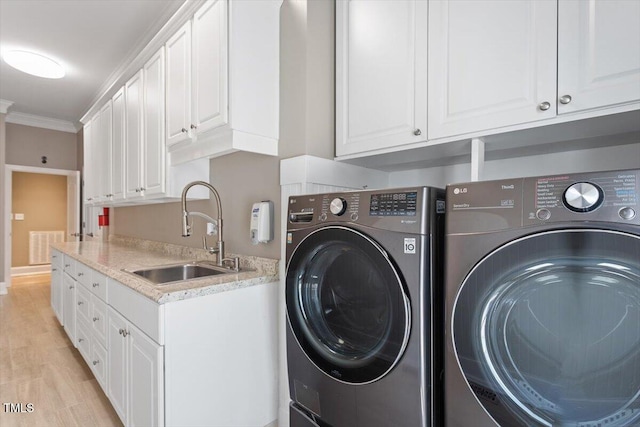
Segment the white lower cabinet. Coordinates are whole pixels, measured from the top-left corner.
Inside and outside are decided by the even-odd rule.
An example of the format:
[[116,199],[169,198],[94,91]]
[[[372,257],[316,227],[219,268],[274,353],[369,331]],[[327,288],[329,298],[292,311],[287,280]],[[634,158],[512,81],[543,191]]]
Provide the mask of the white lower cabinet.
[[214,427],[261,427],[269,425],[277,419],[277,376],[273,374],[278,370],[276,323],[264,319],[276,319],[277,283],[267,283],[236,290],[159,304],[113,279],[65,255],[64,260],[64,273],[54,277],[61,282],[63,322],[65,330],[92,371],[125,426],[204,425]]
[[163,347],[153,341],[110,306],[107,311],[108,337],[108,394],[116,411],[126,426],[164,426],[164,408],[162,396],[164,390],[163,383]]

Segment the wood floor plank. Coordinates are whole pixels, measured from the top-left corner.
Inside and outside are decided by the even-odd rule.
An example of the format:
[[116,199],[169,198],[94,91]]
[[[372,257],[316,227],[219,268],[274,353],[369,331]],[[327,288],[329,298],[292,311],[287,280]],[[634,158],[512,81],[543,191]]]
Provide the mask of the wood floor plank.
[[[84,427],[99,426],[123,426],[115,411],[84,360],[68,338],[50,306],[50,275],[15,277],[7,295],[0,296],[0,401],[0,427],[31,427],[35,426],[52,427],[80,426]],[[22,412],[10,411],[3,403],[21,404]],[[28,412],[26,406],[30,402],[33,406],[33,412]]]

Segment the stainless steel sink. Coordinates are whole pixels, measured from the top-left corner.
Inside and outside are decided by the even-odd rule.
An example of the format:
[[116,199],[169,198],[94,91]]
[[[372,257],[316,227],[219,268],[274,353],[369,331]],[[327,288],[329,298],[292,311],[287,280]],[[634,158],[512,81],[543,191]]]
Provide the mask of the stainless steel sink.
[[159,266],[136,270],[130,272],[151,282],[158,285],[206,277],[216,275],[237,274],[239,271],[217,267],[206,263],[201,263],[195,262],[184,264]]

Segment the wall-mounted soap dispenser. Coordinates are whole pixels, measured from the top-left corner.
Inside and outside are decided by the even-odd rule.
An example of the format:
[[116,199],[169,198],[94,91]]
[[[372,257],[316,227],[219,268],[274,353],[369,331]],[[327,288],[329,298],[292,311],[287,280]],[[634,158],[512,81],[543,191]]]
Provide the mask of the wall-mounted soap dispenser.
[[274,235],[273,230],[273,214],[274,206],[272,201],[263,201],[258,203],[253,204],[251,213],[250,230],[250,236],[252,244],[266,243],[272,240]]

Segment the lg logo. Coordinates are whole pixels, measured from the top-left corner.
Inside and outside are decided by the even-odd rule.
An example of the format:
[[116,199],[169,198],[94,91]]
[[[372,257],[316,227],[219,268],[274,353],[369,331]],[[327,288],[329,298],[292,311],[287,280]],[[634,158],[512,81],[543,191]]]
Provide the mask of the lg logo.
[[458,187],[454,188],[453,193],[456,195],[460,194],[464,194],[467,193],[467,188],[456,188]]

